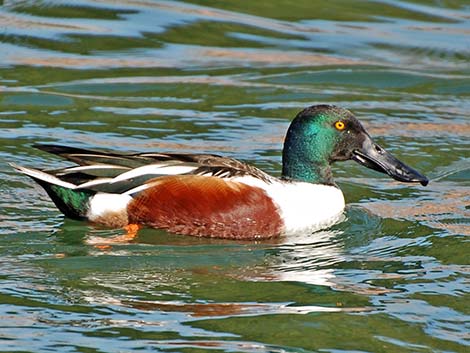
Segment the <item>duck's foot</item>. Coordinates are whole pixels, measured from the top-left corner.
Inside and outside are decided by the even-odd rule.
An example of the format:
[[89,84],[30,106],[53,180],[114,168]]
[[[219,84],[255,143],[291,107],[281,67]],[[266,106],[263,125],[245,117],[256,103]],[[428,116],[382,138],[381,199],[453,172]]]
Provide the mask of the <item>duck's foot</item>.
[[123,244],[133,241],[136,237],[141,226],[137,224],[129,224],[122,228],[127,232],[124,234],[111,237],[108,238],[104,237],[91,237],[86,240],[87,244],[101,250],[108,250],[112,248],[112,245]]
[[126,234],[121,237],[123,237],[127,240],[130,241],[134,239],[137,236],[138,232],[142,227],[141,225],[137,224],[129,224],[122,229],[126,230]]

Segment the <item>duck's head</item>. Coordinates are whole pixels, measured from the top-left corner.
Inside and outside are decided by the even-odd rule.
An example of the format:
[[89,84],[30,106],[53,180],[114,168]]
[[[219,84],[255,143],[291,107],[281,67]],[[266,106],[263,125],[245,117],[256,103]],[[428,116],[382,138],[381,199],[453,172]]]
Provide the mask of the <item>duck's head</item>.
[[283,153],[283,177],[290,179],[325,184],[334,184],[330,168],[330,164],[337,161],[353,160],[366,167],[387,174],[398,181],[407,182],[419,182],[424,186],[428,184],[428,179],[423,175],[405,164],[374,142],[361,124],[353,114],[345,109],[328,105],[315,105],[307,108],[300,112],[292,122],[289,128],[285,139]]

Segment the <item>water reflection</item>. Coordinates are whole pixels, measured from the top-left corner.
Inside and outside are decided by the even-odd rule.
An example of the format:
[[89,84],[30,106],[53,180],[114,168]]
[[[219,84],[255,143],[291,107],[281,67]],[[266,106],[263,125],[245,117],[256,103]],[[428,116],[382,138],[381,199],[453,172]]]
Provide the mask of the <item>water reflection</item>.
[[[33,282],[29,287],[30,294],[44,290],[65,302],[84,302],[94,306],[107,306],[136,309],[145,311],[180,312],[186,317],[182,322],[192,318],[213,317],[255,316],[270,314],[303,314],[315,312],[355,312],[372,310],[366,306],[354,307],[327,300],[320,305],[298,305],[282,295],[279,299],[266,302],[223,301],[219,298],[211,298],[210,293],[204,302],[198,302],[192,292],[196,282],[211,287],[250,282],[256,283],[265,282],[268,289],[272,283],[308,283],[316,287],[340,289],[347,288],[327,265],[343,260],[341,247],[328,242],[339,234],[322,232],[316,240],[298,244],[288,241],[285,245],[259,244],[233,245],[228,242],[214,240],[212,246],[198,240],[188,240],[184,237],[157,247],[143,244],[114,244],[104,250],[92,244],[87,252],[78,254],[69,251],[43,255],[28,265],[23,261],[23,270],[15,269],[16,276],[43,277],[49,278],[56,284],[52,287],[35,286]],[[56,281],[68,283],[67,273],[74,273],[77,281],[73,288],[58,286]],[[107,268],[106,264],[115,263],[118,258],[121,265],[104,271],[91,271],[91,275],[86,274],[93,268]],[[44,269],[55,263],[59,266],[52,273]],[[11,277],[10,266],[6,266],[6,273]],[[91,237],[102,231],[92,230]],[[86,236],[84,242],[90,241],[90,236]],[[125,262],[129,264],[134,269],[129,269]],[[88,258],[84,264],[84,255]]]

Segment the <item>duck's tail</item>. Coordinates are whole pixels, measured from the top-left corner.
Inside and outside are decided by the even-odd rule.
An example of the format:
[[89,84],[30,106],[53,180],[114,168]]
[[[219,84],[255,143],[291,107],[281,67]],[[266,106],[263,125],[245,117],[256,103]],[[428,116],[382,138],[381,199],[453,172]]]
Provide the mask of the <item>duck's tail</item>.
[[19,172],[29,176],[41,186],[42,186],[59,210],[66,216],[70,218],[82,220],[87,218],[87,213],[90,206],[90,198],[97,193],[88,189],[78,189],[76,185],[62,180],[53,175],[40,170],[24,167],[11,163],[10,165]]

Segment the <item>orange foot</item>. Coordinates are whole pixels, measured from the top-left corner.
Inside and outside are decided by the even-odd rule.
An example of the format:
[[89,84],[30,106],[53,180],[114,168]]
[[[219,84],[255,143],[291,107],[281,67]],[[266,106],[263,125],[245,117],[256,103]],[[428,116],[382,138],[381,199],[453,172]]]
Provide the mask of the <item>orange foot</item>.
[[112,247],[112,245],[127,243],[135,239],[141,226],[137,224],[129,224],[123,228],[126,232],[126,234],[116,236],[108,238],[96,237],[88,239],[87,243],[94,246],[96,248],[102,250],[110,250]]
[[134,239],[137,235],[138,231],[142,228],[139,224],[129,224],[123,228],[126,230],[126,234],[123,237],[125,240],[130,241]]

